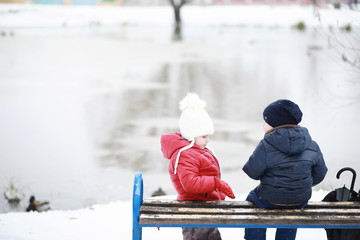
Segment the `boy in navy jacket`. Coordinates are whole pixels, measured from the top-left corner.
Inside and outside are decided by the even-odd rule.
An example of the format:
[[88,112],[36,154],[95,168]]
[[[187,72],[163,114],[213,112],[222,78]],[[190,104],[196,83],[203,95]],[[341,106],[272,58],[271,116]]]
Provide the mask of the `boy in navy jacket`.
[[[303,208],[311,197],[312,187],[322,181],[326,175],[327,169],[320,149],[316,142],[312,140],[310,135],[307,129],[298,125],[302,118],[302,113],[298,105],[291,101],[283,98],[268,105],[263,112],[265,136],[260,142],[251,156],[242,169],[251,179],[260,180],[260,184],[248,194],[247,200],[253,202],[257,207],[270,209],[293,208]],[[245,229],[245,239],[250,240],[262,240],[266,239],[266,229]],[[291,240],[296,238],[296,228],[294,229],[277,229],[276,236],[276,240]]]

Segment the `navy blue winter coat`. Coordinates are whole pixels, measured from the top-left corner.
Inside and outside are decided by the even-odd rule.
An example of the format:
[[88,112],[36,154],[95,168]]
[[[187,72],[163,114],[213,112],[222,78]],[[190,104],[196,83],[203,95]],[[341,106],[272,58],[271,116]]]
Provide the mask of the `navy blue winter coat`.
[[311,197],[312,192],[311,188],[322,181],[326,175],[327,169],[320,149],[316,142],[312,140],[307,129],[296,125],[291,125],[291,127],[282,127],[272,132],[265,135],[243,168],[243,170],[250,178],[261,181],[257,193],[259,197],[271,203],[278,204],[298,204],[307,202]]

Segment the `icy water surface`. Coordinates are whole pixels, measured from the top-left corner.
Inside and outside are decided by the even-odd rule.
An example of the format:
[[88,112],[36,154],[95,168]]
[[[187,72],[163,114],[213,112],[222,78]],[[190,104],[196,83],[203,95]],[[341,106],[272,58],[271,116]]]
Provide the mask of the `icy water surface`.
[[[344,184],[350,185],[350,174],[344,173],[339,181],[334,176],[340,168],[350,166],[360,173],[358,138],[359,134],[360,104],[359,73],[342,61],[338,51],[329,44],[327,31],[317,32],[311,29],[302,32],[291,28],[231,26],[186,26],[176,38],[182,41],[174,41],[173,29],[165,26],[155,27],[128,26],[119,28],[97,30],[51,29],[19,29],[13,37],[0,37],[0,147],[0,190],[4,189],[13,180],[25,194],[20,207],[11,210],[22,211],[30,194],[35,194],[39,199],[50,200],[53,209],[72,209],[110,201],[131,199],[134,172],[143,171],[146,197],[161,186],[169,195],[174,193],[167,171],[167,160],[162,157],[159,142],[160,134],[176,130],[179,113],[177,103],[188,92],[196,92],[207,101],[209,113],[215,124],[215,132],[210,146],[215,150],[221,165],[223,178],[229,182],[235,192],[244,193],[255,187],[257,182],[251,180],[242,172],[241,168],[263,135],[262,128],[262,111],[270,102],[282,98],[288,98],[298,103],[305,114],[301,125],[308,127],[313,138],[320,145],[330,171],[323,184],[317,187],[329,190]],[[11,211],[2,194],[0,212]],[[351,33],[338,32],[340,37],[351,38]],[[355,191],[360,187],[356,182]]]

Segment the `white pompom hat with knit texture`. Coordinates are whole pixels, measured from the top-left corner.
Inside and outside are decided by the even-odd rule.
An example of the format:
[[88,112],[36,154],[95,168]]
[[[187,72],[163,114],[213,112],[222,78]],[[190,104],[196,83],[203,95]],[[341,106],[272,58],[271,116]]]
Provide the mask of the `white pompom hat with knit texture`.
[[205,109],[207,103],[201,99],[196,93],[188,93],[179,103],[179,107],[182,113],[179,120],[179,127],[182,137],[191,142],[186,146],[179,150],[176,160],[174,170],[174,174],[176,174],[177,167],[179,159],[181,152],[192,147],[195,142],[195,137],[198,137],[208,135],[212,135],[214,132],[214,126],[212,121],[209,115]]
[[195,137],[203,136],[206,135],[210,135],[214,133],[214,126],[212,121],[209,115],[205,109],[206,105],[206,102],[199,98],[199,96],[195,93],[188,93],[179,103],[179,107],[182,112],[179,121],[179,125],[180,131],[183,137],[189,141],[193,141]]

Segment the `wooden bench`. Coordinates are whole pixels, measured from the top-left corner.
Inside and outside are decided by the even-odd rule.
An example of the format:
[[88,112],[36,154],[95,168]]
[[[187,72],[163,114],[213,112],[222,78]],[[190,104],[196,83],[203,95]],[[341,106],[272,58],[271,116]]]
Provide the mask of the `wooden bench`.
[[142,239],[142,227],[209,227],[232,228],[316,228],[339,229],[360,229],[360,202],[311,202],[303,209],[270,210],[257,208],[251,202],[243,201],[185,201],[154,199],[147,199],[143,200],[143,186],[142,173],[138,171],[135,175],[133,198],[133,240],[138,240]]

